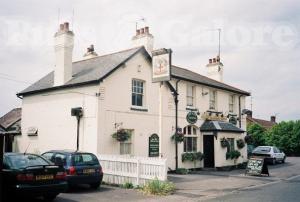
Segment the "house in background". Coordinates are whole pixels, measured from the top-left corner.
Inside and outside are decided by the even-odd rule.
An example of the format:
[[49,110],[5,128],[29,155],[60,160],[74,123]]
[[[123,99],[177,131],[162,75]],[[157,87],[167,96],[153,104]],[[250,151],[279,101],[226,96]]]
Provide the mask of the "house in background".
[[269,129],[271,129],[274,125],[278,124],[276,122],[276,116],[272,116],[271,115],[270,120],[266,120],[255,118],[251,115],[253,114],[252,111],[248,111],[247,114],[246,121],[247,119],[247,125],[254,124],[258,124],[268,130]]
[[[178,144],[178,163],[180,168],[206,167],[211,168],[229,166],[245,162],[247,158],[247,148],[237,148],[237,139],[244,139],[246,127],[246,116],[241,113],[245,106],[245,99],[250,93],[227,84],[223,82],[223,65],[219,57],[209,59],[207,67],[208,77],[174,65],[171,66],[170,82],[152,83],[152,55],[154,38],[147,27],[136,30],[136,34],[132,39],[132,48],[108,54],[98,56],[95,52],[94,47],[90,47],[82,60],[73,62],[72,56],[74,36],[67,23],[63,23],[54,36],[56,61],[54,70],[17,95],[22,98],[22,135],[16,138],[17,144],[16,151],[23,151],[29,146],[28,151],[39,153],[55,149],[76,149],[77,143],[77,128],[79,132],[79,149],[99,154],[126,155],[132,155],[146,157],[153,156],[166,158],[169,169],[175,169],[175,144],[172,137],[175,132],[175,114],[174,93],[170,86],[176,87],[178,94],[178,125],[184,136],[184,141]],[[182,160],[182,155],[190,152],[203,152],[206,157],[203,161],[194,163]],[[119,141],[111,136],[121,130],[130,132],[131,136],[124,141]],[[240,150],[241,156],[237,159],[226,159],[226,153],[234,150]],[[222,138],[228,139],[230,147],[221,147]],[[72,109],[81,110],[80,119],[72,115],[77,114]],[[149,141],[155,138],[156,144]]]
[[7,152],[11,152],[13,149],[14,136],[17,135],[21,135],[21,116],[22,112],[21,108],[16,108],[10,111],[0,118],[0,133],[4,135],[4,151]]

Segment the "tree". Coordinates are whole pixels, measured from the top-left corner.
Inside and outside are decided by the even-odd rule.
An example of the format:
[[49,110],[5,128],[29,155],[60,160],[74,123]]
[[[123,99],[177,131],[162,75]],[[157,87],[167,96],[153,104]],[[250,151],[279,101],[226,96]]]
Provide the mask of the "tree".
[[256,124],[251,124],[247,126],[247,133],[250,134],[251,138],[251,142],[247,143],[255,146],[255,147],[259,146],[266,145],[266,140],[267,132],[265,128],[260,125],[255,123]]

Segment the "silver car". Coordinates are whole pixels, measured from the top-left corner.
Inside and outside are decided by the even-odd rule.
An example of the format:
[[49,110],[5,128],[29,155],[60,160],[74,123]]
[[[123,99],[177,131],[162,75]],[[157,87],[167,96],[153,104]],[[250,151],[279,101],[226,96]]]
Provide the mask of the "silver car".
[[252,151],[252,155],[250,156],[257,156],[264,157],[265,161],[274,165],[275,164],[278,162],[285,163],[286,156],[284,152],[280,151],[277,147],[273,146],[258,146]]

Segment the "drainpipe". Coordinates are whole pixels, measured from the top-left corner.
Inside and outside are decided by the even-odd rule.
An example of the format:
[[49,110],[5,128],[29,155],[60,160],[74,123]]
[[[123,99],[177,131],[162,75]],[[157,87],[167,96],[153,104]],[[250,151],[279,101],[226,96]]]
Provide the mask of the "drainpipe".
[[[177,135],[178,129],[178,83],[182,80],[177,80],[176,83],[176,94],[174,95],[175,109],[175,135]],[[177,171],[178,167],[178,145],[177,138],[175,138],[175,168]]]
[[242,95],[240,95],[239,98],[239,128],[241,128],[241,120],[242,122],[241,117],[241,99]]

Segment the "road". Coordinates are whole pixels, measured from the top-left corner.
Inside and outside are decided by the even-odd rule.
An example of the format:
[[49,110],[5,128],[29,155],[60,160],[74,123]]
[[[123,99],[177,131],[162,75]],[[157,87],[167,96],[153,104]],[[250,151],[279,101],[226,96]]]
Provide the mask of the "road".
[[278,182],[260,187],[250,188],[251,189],[240,190],[228,195],[216,198],[217,199],[207,200],[210,202],[242,202],[240,201],[247,202],[254,202],[252,201],[259,202],[298,202],[300,199],[300,176],[298,176],[286,180],[282,180]]

